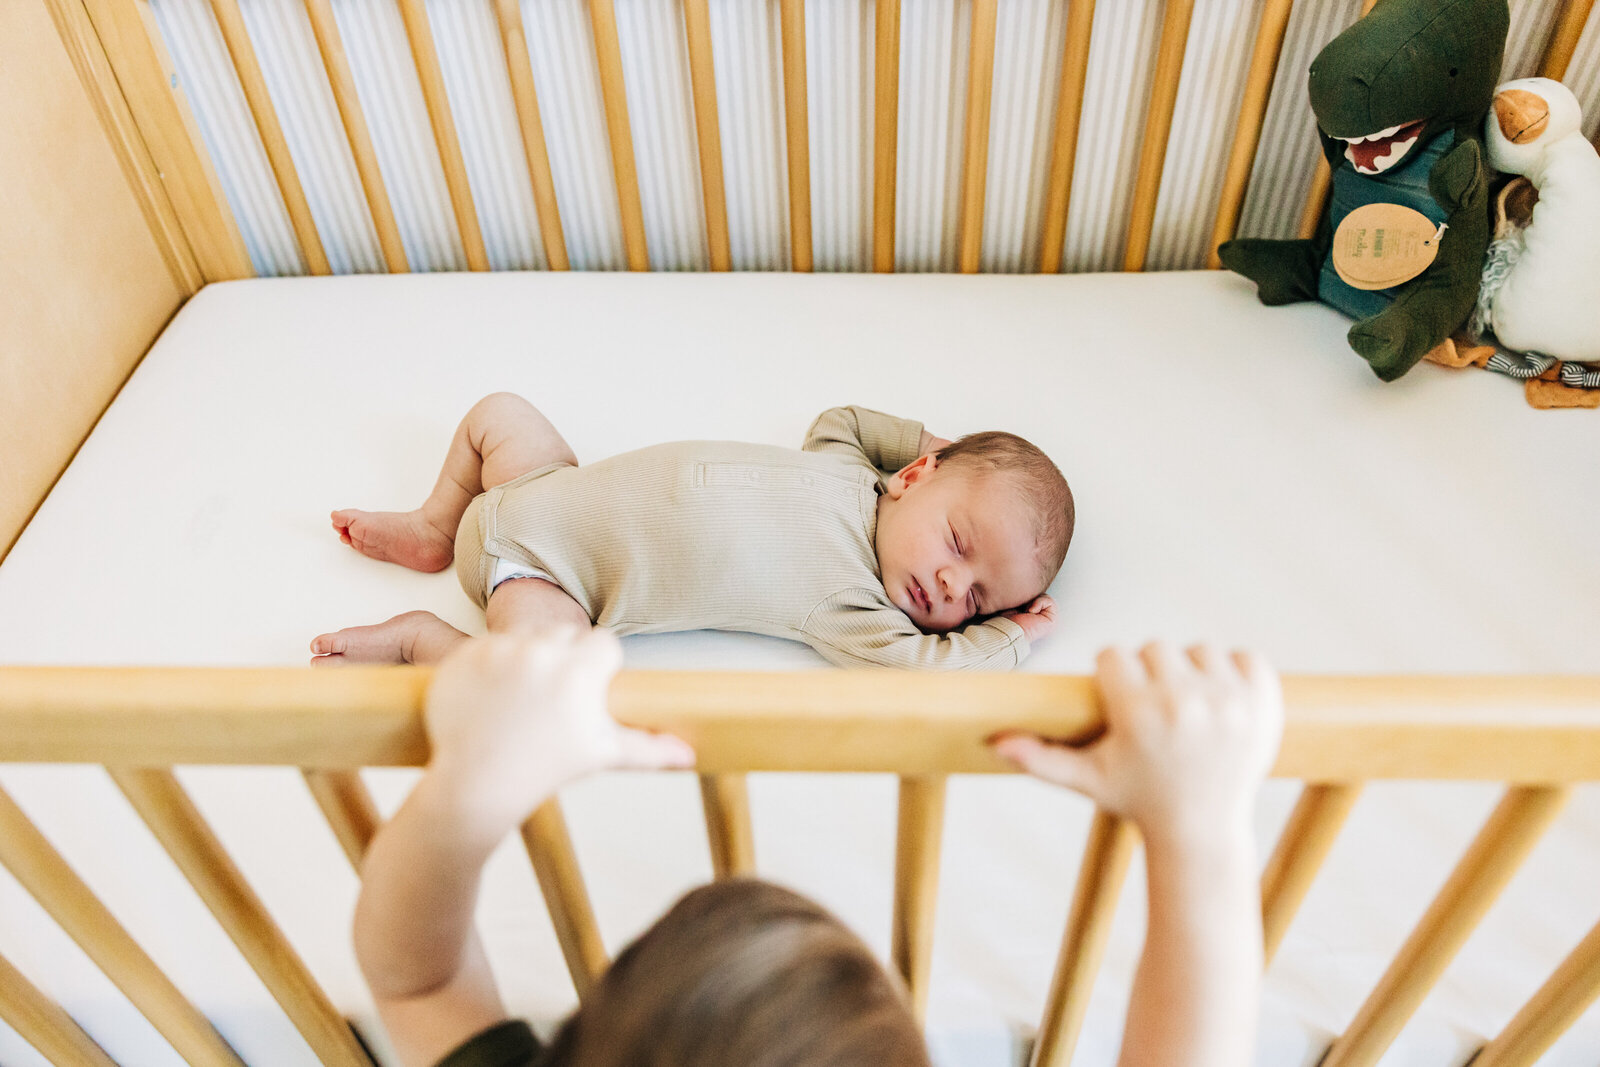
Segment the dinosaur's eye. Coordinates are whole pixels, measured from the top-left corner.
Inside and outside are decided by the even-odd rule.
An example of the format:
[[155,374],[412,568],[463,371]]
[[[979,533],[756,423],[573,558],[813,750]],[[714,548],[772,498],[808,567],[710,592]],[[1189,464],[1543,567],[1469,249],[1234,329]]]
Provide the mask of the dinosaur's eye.
[[1458,72],[1457,68],[1453,67],[1448,70],[1448,75],[1453,78],[1457,76]]

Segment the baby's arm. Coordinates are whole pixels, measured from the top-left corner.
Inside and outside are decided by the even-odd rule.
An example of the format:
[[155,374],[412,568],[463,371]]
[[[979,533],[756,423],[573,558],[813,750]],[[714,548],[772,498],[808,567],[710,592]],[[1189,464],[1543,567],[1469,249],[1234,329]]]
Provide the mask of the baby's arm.
[[1021,663],[1030,650],[1029,630],[1010,617],[998,616],[946,634],[928,634],[918,630],[906,615],[867,590],[847,590],[832,597],[813,610],[801,627],[808,643],[833,663],[847,667],[875,666],[899,669],[942,670],[1008,669]]
[[892,473],[913,462],[925,451],[925,442],[941,440],[926,434],[920,422],[898,418],[858,406],[830,408],[819,416],[808,431],[802,447],[804,451],[834,453],[865,462],[879,470]]

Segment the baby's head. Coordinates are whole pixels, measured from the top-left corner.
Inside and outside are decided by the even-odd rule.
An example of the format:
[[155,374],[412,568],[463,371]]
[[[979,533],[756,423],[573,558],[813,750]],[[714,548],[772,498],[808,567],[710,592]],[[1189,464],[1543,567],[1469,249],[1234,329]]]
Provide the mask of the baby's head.
[[891,600],[925,632],[945,632],[959,627],[975,616],[987,616],[1025,606],[1046,589],[1064,560],[1074,527],[1074,499],[1062,474],[1041,450],[1020,437],[1002,431],[967,435],[938,452],[923,456],[894,475],[878,504],[876,551],[885,589]]

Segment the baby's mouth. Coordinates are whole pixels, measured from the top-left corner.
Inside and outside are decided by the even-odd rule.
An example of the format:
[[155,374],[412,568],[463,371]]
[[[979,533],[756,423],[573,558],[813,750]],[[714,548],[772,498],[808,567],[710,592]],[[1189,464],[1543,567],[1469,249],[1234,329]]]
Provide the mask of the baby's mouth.
[[914,577],[911,581],[910,591],[913,601],[925,615],[931,613],[931,602],[919,582]]

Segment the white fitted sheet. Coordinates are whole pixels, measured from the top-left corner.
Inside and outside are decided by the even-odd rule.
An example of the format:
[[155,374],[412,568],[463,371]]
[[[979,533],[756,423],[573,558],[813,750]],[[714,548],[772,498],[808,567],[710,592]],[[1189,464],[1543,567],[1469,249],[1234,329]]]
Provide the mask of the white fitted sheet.
[[[1041,277],[513,274],[258,280],[206,287],[169,325],[0,569],[0,662],[68,664],[297,664],[313,634],[422,607],[472,632],[483,623],[450,574],[420,575],[360,557],[340,544],[326,521],[332,507],[412,508],[428,493],[456,421],[477,397],[502,388],[527,395],[562,430],[582,462],[665,439],[724,437],[794,445],[821,408],[851,402],[923,419],[939,435],[1008,428],[1045,446],[1071,479],[1079,507],[1078,539],[1054,588],[1063,622],[1023,669],[1082,673],[1104,643],[1208,637],[1262,648],[1286,671],[1599,672],[1600,418],[1593,412],[1533,412],[1508,379],[1427,366],[1384,386],[1344,344],[1345,319],[1321,306],[1263,309],[1246,282],[1222,272]],[[1085,801],[1020,779],[952,781],[929,1017],[947,1064],[999,1064],[1041,1006],[1089,817]],[[1368,787],[1268,976],[1260,1064],[1308,1064],[1349,1020],[1499,794],[1493,785],[1383,783]],[[98,769],[4,767],[0,778],[141,942],[252,1063],[309,1064],[310,1054]],[[1458,1064],[1502,1025],[1600,915],[1600,790],[1583,787],[1383,1064]],[[231,768],[183,770],[206,814],[342,1010],[372,1020],[346,936],[356,883],[293,771]],[[881,777],[759,775],[751,779],[760,871],[820,897],[881,948],[888,945],[894,782]],[[710,871],[693,780],[674,776],[602,776],[564,797],[607,942],[614,949]],[[71,1011],[118,1058],[143,1065],[178,1059],[8,877],[0,874],[0,950]],[[526,861],[509,847],[496,856],[482,908],[511,1010],[544,1021],[564,1011],[572,995]],[[700,632],[626,639],[630,667],[822,668],[808,648],[758,636]],[[1077,1062],[1111,1063],[1142,930],[1142,885],[1135,865]],[[1590,1067],[1600,1059],[1600,1010],[1592,1010],[1543,1062]],[[1265,856],[1298,787],[1270,783],[1258,817]],[[386,808],[398,802],[414,771],[366,772]],[[0,1063],[44,1062],[0,1026]]]

